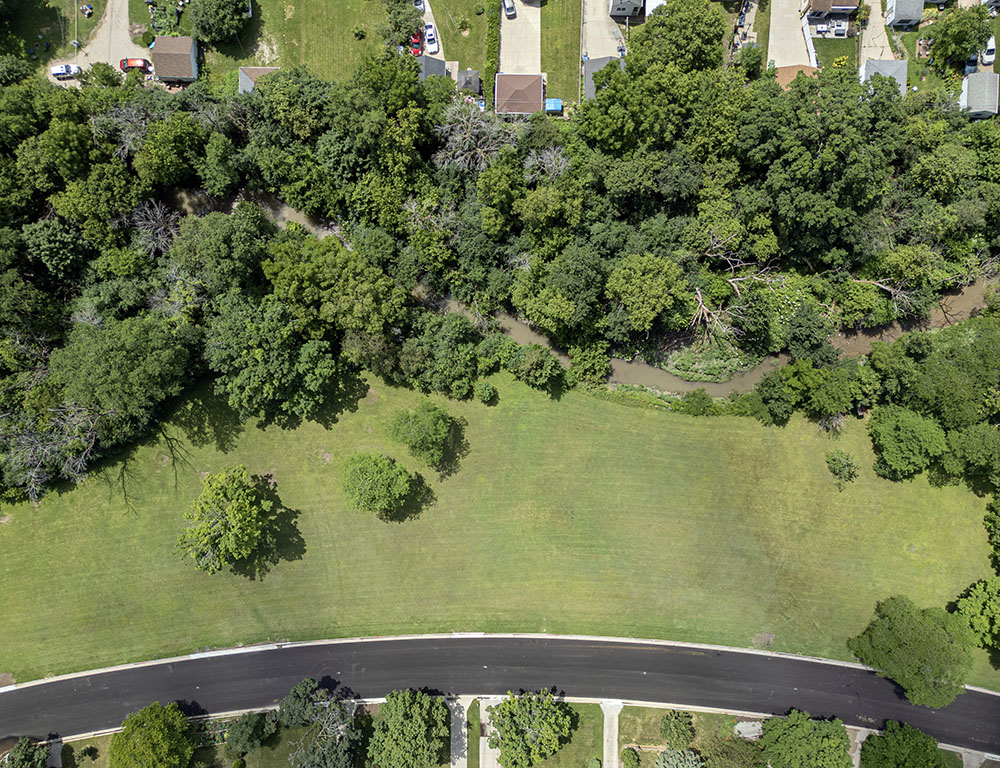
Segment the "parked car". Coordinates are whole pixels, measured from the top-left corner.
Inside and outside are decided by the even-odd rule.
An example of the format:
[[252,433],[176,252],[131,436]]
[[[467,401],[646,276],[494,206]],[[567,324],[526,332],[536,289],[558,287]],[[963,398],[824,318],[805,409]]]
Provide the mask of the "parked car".
[[120,68],[122,72],[128,72],[134,69],[139,69],[145,72],[151,71],[152,65],[148,60],[141,58],[125,58],[120,61]]
[[983,65],[988,66],[994,64],[996,57],[996,40],[995,36],[991,36],[989,39],[985,48],[981,53],[981,61]]
[[413,0],[413,5],[422,15],[425,11],[425,7],[424,0]]
[[503,8],[505,15],[509,18],[514,18],[516,14],[515,8],[513,0],[501,0]]
[[964,74],[969,75],[977,72],[979,58],[978,53],[974,53],[965,63],[964,68]]
[[420,33],[414,33],[411,37],[409,43],[409,49],[412,55],[416,56],[420,56],[422,52],[422,42]]
[[434,25],[431,22],[424,25],[424,41],[427,53],[432,54],[437,54],[439,51],[439,44]]
[[743,28],[746,24],[746,17],[745,13],[740,13],[738,20],[738,27]]
[[50,73],[56,80],[66,80],[75,78],[81,71],[81,68],[75,64],[66,64],[62,65],[55,65],[50,68]]

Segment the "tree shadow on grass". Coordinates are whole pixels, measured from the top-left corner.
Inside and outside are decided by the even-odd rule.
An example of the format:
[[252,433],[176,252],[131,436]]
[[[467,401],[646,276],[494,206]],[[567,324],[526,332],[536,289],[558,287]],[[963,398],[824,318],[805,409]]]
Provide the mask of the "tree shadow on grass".
[[298,528],[297,522],[300,512],[289,508],[283,504],[278,496],[275,484],[260,476],[254,475],[254,480],[259,483],[261,494],[266,500],[272,502],[272,508],[263,530],[261,543],[252,555],[231,565],[231,571],[235,574],[254,580],[262,580],[274,566],[283,561],[299,560],[303,557],[306,550],[305,542]]
[[212,47],[221,55],[234,60],[245,60],[251,58],[256,52],[263,22],[262,14],[259,2],[253,0],[252,6],[253,10],[253,15],[244,25],[239,34],[234,40],[216,43]]
[[170,418],[170,422],[183,431],[186,438],[193,445],[200,448],[212,444],[221,452],[226,453],[233,449],[244,430],[244,425],[237,414],[222,397],[216,394],[211,384],[207,383],[191,391],[178,406]]
[[470,446],[465,436],[465,429],[467,425],[467,419],[451,417],[449,431],[444,447],[442,459],[435,468],[441,480],[457,473],[461,462],[470,453]]
[[402,523],[409,520],[418,518],[424,509],[436,503],[436,496],[424,478],[420,473],[415,473],[411,478],[410,491],[406,498],[395,510],[379,515],[380,519],[386,522]]

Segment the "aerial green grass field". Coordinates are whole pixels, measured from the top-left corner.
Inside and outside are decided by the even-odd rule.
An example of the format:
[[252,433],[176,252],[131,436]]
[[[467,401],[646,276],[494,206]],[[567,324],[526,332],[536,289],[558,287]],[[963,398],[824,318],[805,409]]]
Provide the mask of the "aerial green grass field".
[[580,0],[543,0],[541,7],[541,68],[547,75],[546,97],[562,99],[566,102],[578,103],[580,99],[581,57],[580,43],[582,6]]
[[[84,44],[90,39],[103,14],[106,0],[86,0],[95,10],[89,19],[80,12],[80,6],[84,4],[84,0],[27,0],[18,6],[16,14],[11,18],[9,28],[0,40],[0,48],[5,53],[15,53],[44,64],[54,59],[71,56],[75,50],[70,42],[75,39]],[[79,64],[86,66],[86,59],[81,56]]]
[[[895,484],[875,477],[864,423],[852,420],[836,442],[799,417],[783,429],[762,427],[751,419],[690,417],[606,401],[575,389],[554,401],[504,375],[494,377],[501,393],[497,406],[439,400],[453,415],[465,418],[469,451],[456,474],[441,480],[387,437],[387,425],[398,408],[413,406],[422,395],[373,380],[366,396],[346,409],[329,429],[311,422],[295,430],[241,428],[212,400],[191,395],[149,443],[93,472],[81,486],[45,496],[39,503],[0,508],[4,620],[0,628],[0,670],[22,681],[62,672],[267,640],[462,630],[564,632],[650,637],[748,646],[773,634],[772,649],[848,659],[845,640],[865,627],[876,600],[901,591],[922,605],[944,605],[973,581],[991,573],[982,519],[985,502],[962,487],[931,487],[925,478]],[[239,463],[273,477],[283,503],[295,511],[305,551],[294,548],[262,579],[198,572],[175,548],[185,511],[199,492],[201,474]],[[417,519],[392,524],[346,508],[340,489],[340,464],[356,451],[383,451],[423,474],[437,498]],[[823,458],[833,446],[849,451],[864,465],[858,481],[839,494]],[[971,683],[1000,688],[1000,676],[981,654]]]

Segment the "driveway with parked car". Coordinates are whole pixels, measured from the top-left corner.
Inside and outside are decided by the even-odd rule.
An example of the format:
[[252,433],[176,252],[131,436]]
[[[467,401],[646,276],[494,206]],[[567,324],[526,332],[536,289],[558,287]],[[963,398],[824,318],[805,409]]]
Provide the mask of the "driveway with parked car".
[[[537,74],[541,72],[540,53],[540,23],[541,19],[540,0],[511,0],[514,8],[514,15],[505,12],[501,12],[500,37],[500,72],[513,73]],[[490,0],[496,2],[501,0]]]
[[[429,56],[436,59],[445,60],[444,52],[441,43],[433,11],[429,0],[421,0],[422,10],[422,17],[424,24],[423,38],[424,48],[424,53]],[[415,7],[421,8],[417,4],[416,0],[414,0]]]
[[[92,39],[73,56],[65,59],[53,61],[52,66],[74,64],[85,69],[96,62],[104,62],[118,70],[123,59],[146,59],[149,55],[149,49],[133,43],[129,31],[128,0],[108,0],[103,16],[94,33]],[[55,76],[50,72],[50,79],[56,80]]]

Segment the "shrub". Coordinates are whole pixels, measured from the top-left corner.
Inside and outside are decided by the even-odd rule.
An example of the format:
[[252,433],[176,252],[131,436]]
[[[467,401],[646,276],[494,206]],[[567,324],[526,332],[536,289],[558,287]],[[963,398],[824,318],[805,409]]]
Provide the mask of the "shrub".
[[678,412],[694,416],[708,416],[721,415],[722,409],[714,400],[702,387],[701,388],[685,393],[675,406],[674,410]]
[[478,380],[474,386],[474,393],[476,398],[482,403],[488,405],[496,401],[498,394],[497,388],[490,382],[483,380]]
[[694,739],[693,717],[689,712],[669,710],[661,720],[660,733],[665,742],[674,750],[680,750],[688,748]]
[[841,450],[833,450],[826,453],[826,462],[829,470],[837,480],[838,490],[843,491],[847,483],[853,482],[857,478],[859,471],[859,467],[850,454]]
[[454,426],[454,420],[445,410],[424,399],[419,403],[414,411],[403,410],[396,413],[389,429],[390,436],[407,447],[411,455],[425,462],[432,467],[439,468],[444,462]]
[[463,32],[469,29],[470,23],[467,17],[461,17],[457,22],[457,26],[459,30]]
[[605,383],[611,369],[607,341],[602,341],[582,347],[573,347],[569,348],[570,364],[570,370],[576,380],[589,385],[599,385]]
[[639,756],[636,750],[632,748],[627,748],[622,752],[620,764],[621,768],[639,768]]
[[231,768],[246,768],[246,763],[243,758],[239,758],[232,763]]
[[656,768],[702,768],[703,764],[698,754],[690,750],[686,750],[666,749],[658,755],[656,763]]
[[485,9],[483,5],[478,2],[474,7],[474,13],[478,16],[483,15]]
[[365,39],[367,33],[365,28],[360,25],[356,25],[352,28],[351,32],[355,39],[360,40]]
[[142,38],[141,38],[143,46],[147,47],[153,43],[155,36],[152,31],[147,29],[142,35]]
[[411,490],[412,479],[408,472],[392,459],[380,454],[355,454],[348,458],[343,465],[343,490],[351,506],[362,511],[374,513],[383,520],[392,519],[402,508]]
[[505,364],[509,372],[513,374],[516,379],[533,387],[543,389],[550,387],[561,374],[562,370],[560,363],[552,352],[538,344],[533,344],[519,348],[519,353]]
[[483,93],[487,106],[493,106],[495,78],[499,68],[499,51],[500,3],[492,0],[486,8],[486,18],[487,26],[485,40],[486,47],[482,79]]

